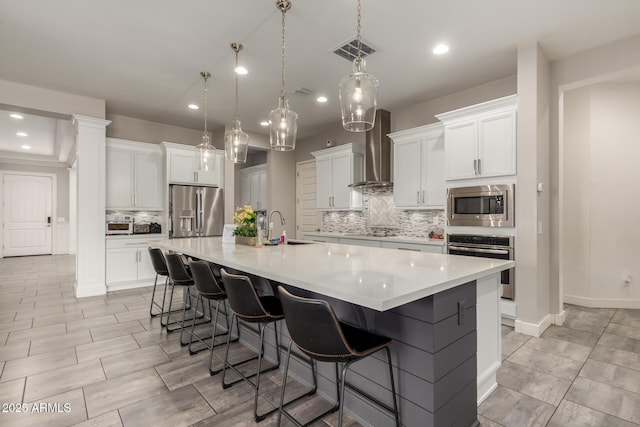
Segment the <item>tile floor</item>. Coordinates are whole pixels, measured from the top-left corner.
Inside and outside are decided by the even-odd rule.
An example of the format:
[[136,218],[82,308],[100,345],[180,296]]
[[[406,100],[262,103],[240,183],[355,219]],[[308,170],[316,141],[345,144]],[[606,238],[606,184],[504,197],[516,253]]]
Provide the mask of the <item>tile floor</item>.
[[[73,289],[74,258],[67,255],[0,259],[0,406],[0,426],[236,426],[252,426],[252,390],[244,383],[225,390],[221,389],[219,376],[209,377],[207,353],[190,356],[187,349],[180,346],[177,334],[168,334],[160,327],[158,319],[149,318],[150,288],[113,292],[104,297],[75,299]],[[479,419],[484,426],[640,426],[640,310],[590,309],[567,305],[567,320],[563,327],[551,326],[540,339],[517,334],[511,328],[503,327],[503,365],[498,374],[499,387],[479,408]],[[260,410],[272,407],[279,397],[280,373],[272,372],[265,379],[265,397],[260,400]],[[312,397],[295,410],[304,417],[324,408],[327,402]],[[335,415],[314,424],[318,427],[336,425]],[[220,367],[223,347],[215,350],[215,364]],[[272,416],[259,425],[273,427],[276,418]],[[236,346],[236,357],[242,357],[242,347]],[[359,425],[350,419],[347,426]],[[15,413],[23,407],[27,413]]]

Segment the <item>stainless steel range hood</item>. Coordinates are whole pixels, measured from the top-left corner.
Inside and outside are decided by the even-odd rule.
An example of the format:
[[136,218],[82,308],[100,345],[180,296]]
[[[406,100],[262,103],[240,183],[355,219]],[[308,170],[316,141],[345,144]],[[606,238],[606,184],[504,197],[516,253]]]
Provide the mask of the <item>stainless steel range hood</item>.
[[365,149],[365,180],[357,183],[351,184],[350,187],[390,187],[393,185],[391,181],[391,145],[390,138],[387,136],[390,132],[390,112],[381,109],[376,111],[375,125],[373,129],[366,132]]

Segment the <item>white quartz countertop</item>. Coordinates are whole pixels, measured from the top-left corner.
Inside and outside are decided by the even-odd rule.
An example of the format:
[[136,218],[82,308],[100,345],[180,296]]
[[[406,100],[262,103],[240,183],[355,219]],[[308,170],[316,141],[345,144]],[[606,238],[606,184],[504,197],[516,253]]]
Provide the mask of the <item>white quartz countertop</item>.
[[444,246],[444,239],[437,239],[413,237],[401,236],[372,236],[353,233],[327,232],[304,232],[305,236],[332,237],[336,238],[353,239],[394,242],[403,243],[422,244],[427,245],[440,246]]
[[218,238],[189,238],[155,241],[154,246],[168,249],[252,274],[379,311],[385,311],[515,266],[513,261],[418,252],[331,243],[317,243],[302,245],[289,245],[267,246],[260,248],[224,243]]

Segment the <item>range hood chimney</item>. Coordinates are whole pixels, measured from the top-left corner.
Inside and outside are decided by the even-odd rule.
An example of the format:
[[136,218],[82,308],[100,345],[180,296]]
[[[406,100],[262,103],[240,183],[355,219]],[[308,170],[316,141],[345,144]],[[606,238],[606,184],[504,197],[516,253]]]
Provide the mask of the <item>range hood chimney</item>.
[[376,111],[375,122],[374,128],[366,132],[365,149],[365,181],[352,184],[351,187],[390,187],[393,185],[391,181],[391,145],[390,138],[387,136],[390,131],[390,111],[380,109]]

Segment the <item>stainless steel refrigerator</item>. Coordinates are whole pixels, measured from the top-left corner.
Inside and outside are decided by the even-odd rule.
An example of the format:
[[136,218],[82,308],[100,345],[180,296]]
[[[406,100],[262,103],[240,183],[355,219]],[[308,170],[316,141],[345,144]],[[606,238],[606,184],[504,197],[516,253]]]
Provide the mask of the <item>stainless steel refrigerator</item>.
[[171,185],[170,186],[169,217],[169,238],[221,236],[224,225],[224,205],[223,190],[217,187],[182,185]]

